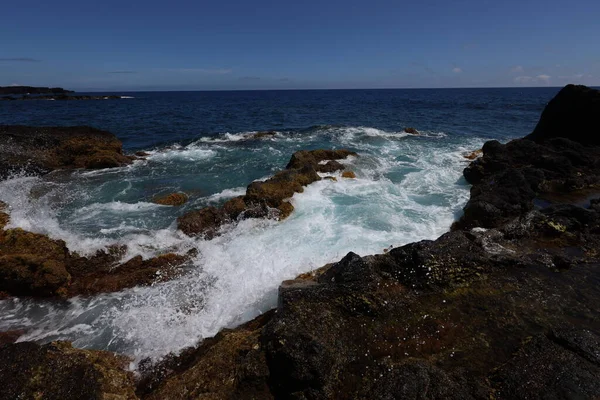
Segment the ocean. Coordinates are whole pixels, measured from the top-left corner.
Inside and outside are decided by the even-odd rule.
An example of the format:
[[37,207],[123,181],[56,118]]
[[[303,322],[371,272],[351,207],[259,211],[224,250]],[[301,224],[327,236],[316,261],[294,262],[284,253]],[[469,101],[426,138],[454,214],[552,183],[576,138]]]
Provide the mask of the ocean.
[[[505,142],[532,132],[544,107],[560,88],[510,88],[494,89],[343,90],[115,93],[128,97],[118,100],[76,101],[17,101],[0,103],[0,123],[42,126],[88,125],[117,134],[127,152],[148,151],[148,158],[118,169],[53,173],[43,177],[16,176],[0,183],[0,200],[10,204],[11,227],[19,227],[65,241],[70,250],[86,255],[114,244],[128,245],[127,259],[139,255],[148,257],[167,252],[185,253],[193,248],[199,252],[183,276],[169,282],[85,298],[50,300],[9,299],[0,301],[0,331],[20,329],[27,331],[18,341],[72,340],[75,346],[116,351],[132,356],[136,361],[149,357],[157,359],[215,334],[222,328],[236,326],[274,307],[280,282],[342,258],[349,250],[364,256],[419,240],[434,239],[447,231],[469,198],[469,186],[461,175],[468,161],[463,157],[492,138]],[[176,230],[176,218],[188,211],[222,203],[245,192],[245,187],[254,180],[265,179],[284,168],[293,152],[299,149],[348,148],[360,155],[343,161],[357,175],[357,179],[322,180],[311,185],[291,199],[296,211],[284,221],[250,219],[224,228],[223,234],[211,240],[189,237]],[[181,207],[160,206],[151,202],[154,196],[181,191],[188,193],[191,201]],[[276,131],[275,135],[256,139],[251,136],[258,131]],[[402,130],[414,126],[421,134],[411,136]]]

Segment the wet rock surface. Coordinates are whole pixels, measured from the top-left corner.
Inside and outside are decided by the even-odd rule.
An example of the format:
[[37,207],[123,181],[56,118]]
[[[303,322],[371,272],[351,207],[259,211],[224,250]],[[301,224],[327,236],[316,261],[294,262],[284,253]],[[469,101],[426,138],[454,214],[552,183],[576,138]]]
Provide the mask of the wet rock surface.
[[0,179],[4,179],[12,173],[19,172],[25,172],[31,174],[42,174],[58,169],[69,169],[78,168],[99,169],[123,166],[131,163],[133,158],[122,154],[122,143],[111,133],[88,127],[37,127],[0,125]]
[[189,197],[186,193],[172,193],[165,195],[156,197],[153,200],[154,203],[162,205],[179,206],[184,204],[188,201]]
[[[224,332],[187,351],[197,356],[176,362],[182,370],[163,364],[158,386],[145,386],[144,397],[155,398],[177,391],[175,398],[201,398],[196,391],[192,396],[187,388],[208,386],[206,374],[199,378],[190,371],[198,371],[216,355],[204,356],[207,345],[216,352],[246,354],[250,342],[261,373],[253,375],[253,385],[270,391],[249,398],[304,399],[526,399],[596,399],[599,391],[600,288],[600,195],[593,192],[600,169],[596,162],[598,149],[567,137],[536,141],[521,139],[504,145],[488,141],[481,156],[464,171],[474,186],[463,218],[452,231],[435,240],[408,244],[379,255],[361,257],[351,252],[340,261],[281,284],[277,310],[237,329]],[[229,379],[228,393],[207,391],[207,398],[236,398],[246,380]],[[578,197],[582,188],[592,189],[592,199],[585,204],[561,201],[566,195]],[[242,357],[227,361],[224,371],[243,369],[247,362]],[[236,332],[253,341],[236,344],[223,338]],[[539,206],[533,200],[551,194],[562,194]],[[476,202],[482,204],[477,212],[467,211]],[[215,377],[213,383],[226,380]]]
[[92,399],[130,400],[137,399],[134,390],[134,378],[132,373],[125,370],[128,360],[124,357],[101,351],[73,349],[67,342],[55,342],[41,346],[34,343],[26,342],[0,346],[0,375],[2,383],[0,387],[0,398],[8,400],[13,399],[83,400]]
[[178,219],[178,228],[189,236],[202,235],[209,239],[219,234],[219,230],[222,225],[246,218],[273,218],[284,219],[288,217],[294,209],[292,204],[288,201],[294,194],[303,192],[305,186],[322,179],[317,172],[328,173],[344,170],[345,166],[337,161],[357,154],[348,150],[326,150],[321,149],[309,151],[302,150],[293,154],[284,171],[278,172],[272,177],[264,181],[256,181],[247,186],[246,195],[237,197],[228,201],[221,207],[209,207],[189,212]]
[[177,277],[181,272],[182,268],[193,254],[179,255],[169,253],[145,260],[138,256],[125,262],[121,261],[126,253],[126,247],[113,247],[99,251],[91,257],[84,257],[69,251],[64,241],[51,239],[45,235],[29,232],[19,228],[11,229],[4,229],[10,218],[3,210],[5,206],[0,201],[0,291],[4,296],[67,297],[117,291],[122,289],[140,285],[149,285]]
[[464,215],[454,227],[458,229],[478,227],[493,228],[534,208],[534,198],[550,198],[579,191],[596,189],[600,194],[600,150],[597,130],[600,111],[600,92],[581,86],[569,85],[561,90],[545,109],[533,133],[527,137],[502,144],[496,141],[489,141],[483,145],[483,157],[478,158],[465,169],[464,175],[468,182],[472,184],[470,199],[464,209]]
[[[463,218],[448,233],[433,241],[422,241],[391,249],[387,253],[362,257],[352,252],[337,262],[281,284],[277,308],[235,329],[227,329],[176,356],[169,356],[154,366],[150,361],[141,365],[137,391],[139,398],[158,399],[527,399],[597,399],[600,392],[600,195],[593,192],[600,167],[595,161],[598,148],[567,137],[514,141],[505,145],[488,141],[481,156],[464,171],[473,187]],[[206,220],[214,220],[215,230],[222,212],[228,216],[249,212],[247,195],[230,200],[223,208],[206,211]],[[277,180],[254,189],[271,208],[288,189],[276,187]],[[316,173],[313,160],[280,175],[282,182],[297,182],[287,177]],[[64,377],[61,366],[58,378],[47,393],[61,393],[74,382]],[[0,357],[0,376],[12,377],[11,357]],[[31,368],[14,380],[18,388],[26,387],[33,373]],[[554,165],[559,161],[569,160],[564,169]],[[588,202],[577,202],[583,189]],[[14,344],[0,350],[17,352]],[[542,204],[534,200],[543,197],[550,199]]]

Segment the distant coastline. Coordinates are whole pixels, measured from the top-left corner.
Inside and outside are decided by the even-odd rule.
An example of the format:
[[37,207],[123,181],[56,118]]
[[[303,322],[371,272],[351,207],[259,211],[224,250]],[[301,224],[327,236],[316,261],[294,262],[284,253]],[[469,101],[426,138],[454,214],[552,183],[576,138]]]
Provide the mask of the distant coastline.
[[55,94],[61,94],[74,93],[74,91],[65,89],[58,87],[50,88],[52,87],[43,87],[21,86],[0,86],[0,95],[32,95]]

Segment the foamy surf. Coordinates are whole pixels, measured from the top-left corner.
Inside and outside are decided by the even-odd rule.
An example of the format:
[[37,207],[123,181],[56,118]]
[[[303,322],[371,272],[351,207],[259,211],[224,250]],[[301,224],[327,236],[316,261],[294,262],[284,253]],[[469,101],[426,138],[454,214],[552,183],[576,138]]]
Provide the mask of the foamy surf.
[[[73,340],[76,346],[113,350],[131,355],[138,361],[146,357],[156,358],[194,344],[226,327],[235,326],[275,306],[277,289],[281,281],[338,260],[351,250],[361,255],[383,252],[386,248],[424,239],[434,239],[446,231],[468,198],[468,187],[461,179],[464,149],[477,149],[483,142],[478,139],[453,139],[440,135],[423,136],[415,140],[389,132],[362,127],[323,127],[312,129],[300,142],[293,133],[275,137],[261,146],[240,140],[233,150],[221,142],[209,143],[202,141],[152,151],[143,163],[116,171],[92,174],[76,173],[70,179],[46,178],[17,178],[0,183],[0,199],[10,205],[11,225],[65,240],[70,250],[88,254],[112,244],[127,244],[127,258],[137,255],[149,257],[168,250],[182,254],[193,248],[199,250],[192,266],[181,278],[149,287],[141,287],[85,299],[75,298],[63,303],[13,299],[0,301],[0,330],[25,329],[26,333],[20,340]],[[292,196],[295,212],[283,222],[250,219],[224,228],[223,235],[210,240],[188,237],[176,229],[176,217],[191,209],[218,204],[245,193],[246,184],[260,178],[265,179],[283,167],[293,152],[301,148],[350,147],[361,155],[341,161],[356,173],[356,179],[345,179],[338,173],[332,174],[338,181],[323,180],[306,187],[304,192]],[[181,208],[155,205],[149,201],[154,193],[169,191],[191,192],[196,189],[189,203]]]

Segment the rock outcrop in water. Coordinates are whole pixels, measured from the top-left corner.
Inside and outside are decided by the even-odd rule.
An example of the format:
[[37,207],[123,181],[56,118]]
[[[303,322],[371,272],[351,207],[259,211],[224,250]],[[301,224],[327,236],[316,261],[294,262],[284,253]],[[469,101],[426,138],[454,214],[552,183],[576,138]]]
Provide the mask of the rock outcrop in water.
[[147,285],[170,279],[180,273],[180,267],[189,260],[189,256],[166,254],[145,260],[138,256],[131,259],[124,263],[120,261],[126,252],[126,247],[114,247],[101,251],[90,257],[85,257],[69,252],[64,241],[51,239],[45,235],[29,232],[19,228],[3,230],[9,221],[9,216],[4,211],[5,205],[0,202],[0,294],[16,296],[26,296],[47,297],[52,296],[67,297],[117,291],[126,288],[141,285]]
[[[136,395],[145,399],[527,399],[597,399],[600,392],[600,219],[600,190],[596,192],[596,177],[600,170],[596,146],[578,141],[580,131],[571,138],[567,130],[562,138],[538,136],[535,141],[520,139],[505,145],[488,141],[481,157],[464,171],[473,188],[464,216],[450,232],[433,241],[422,241],[389,250],[386,254],[362,257],[351,252],[338,262],[281,284],[277,309],[235,329],[229,329],[155,365],[143,362]],[[10,393],[28,393],[35,371],[44,370],[43,351],[34,350],[32,364],[40,363],[40,369],[16,369],[12,356],[0,356],[0,376],[11,382]],[[57,377],[47,386],[47,395],[57,397],[75,383],[59,364]],[[588,89],[567,87],[556,97],[585,95]],[[18,354],[24,344],[8,344],[0,350],[6,354]],[[551,165],[557,160],[571,160],[564,173]],[[473,202],[490,203],[475,213],[467,211]],[[592,200],[582,203],[575,200],[583,193]],[[600,115],[600,109],[592,108],[593,115]],[[25,371],[13,379],[13,371]],[[574,127],[577,121],[562,121]],[[552,113],[544,113],[543,119],[552,117]],[[544,195],[545,202],[535,201]]]
[[0,179],[4,179],[12,173],[23,171],[27,173],[42,174],[58,169],[69,169],[78,168],[99,169],[123,166],[131,163],[134,158],[123,154],[121,141],[112,134],[108,132],[89,127],[37,127],[0,125]]
[[254,181],[247,188],[245,196],[240,196],[227,201],[221,208],[209,207],[187,213],[178,219],[178,226],[186,235],[203,235],[209,239],[218,234],[219,228],[223,225],[240,219],[274,217],[281,219],[288,217],[294,209],[292,205],[288,200],[296,193],[302,193],[303,187],[321,179],[317,172],[329,173],[342,170],[345,166],[337,161],[351,156],[357,156],[354,152],[347,150],[302,150],[293,154],[285,170],[279,172],[265,181]]
[[[423,241],[393,249],[385,254],[363,257],[350,253],[339,262],[281,285],[277,310],[235,330],[227,330],[177,357],[146,371],[140,393],[149,398],[186,399],[203,397],[212,398],[341,399],[464,399],[597,398],[600,388],[600,253],[600,199],[586,204],[572,204],[556,196],[536,209],[534,199],[550,194],[579,196],[583,187],[600,197],[594,190],[600,169],[597,147],[580,143],[581,131],[570,137],[567,130],[562,138],[543,137],[516,140],[506,145],[488,141],[482,158],[472,163],[464,172],[473,185],[471,199],[455,229],[434,241]],[[589,96],[588,89],[567,87],[556,97],[559,101],[564,94]],[[216,359],[227,360],[216,375],[210,367]],[[476,213],[469,211],[475,202],[489,203]],[[546,111],[540,124],[553,116]],[[228,381],[226,391],[217,383]],[[594,108],[592,115],[600,115],[600,109]],[[563,121],[575,127],[576,121]]]

